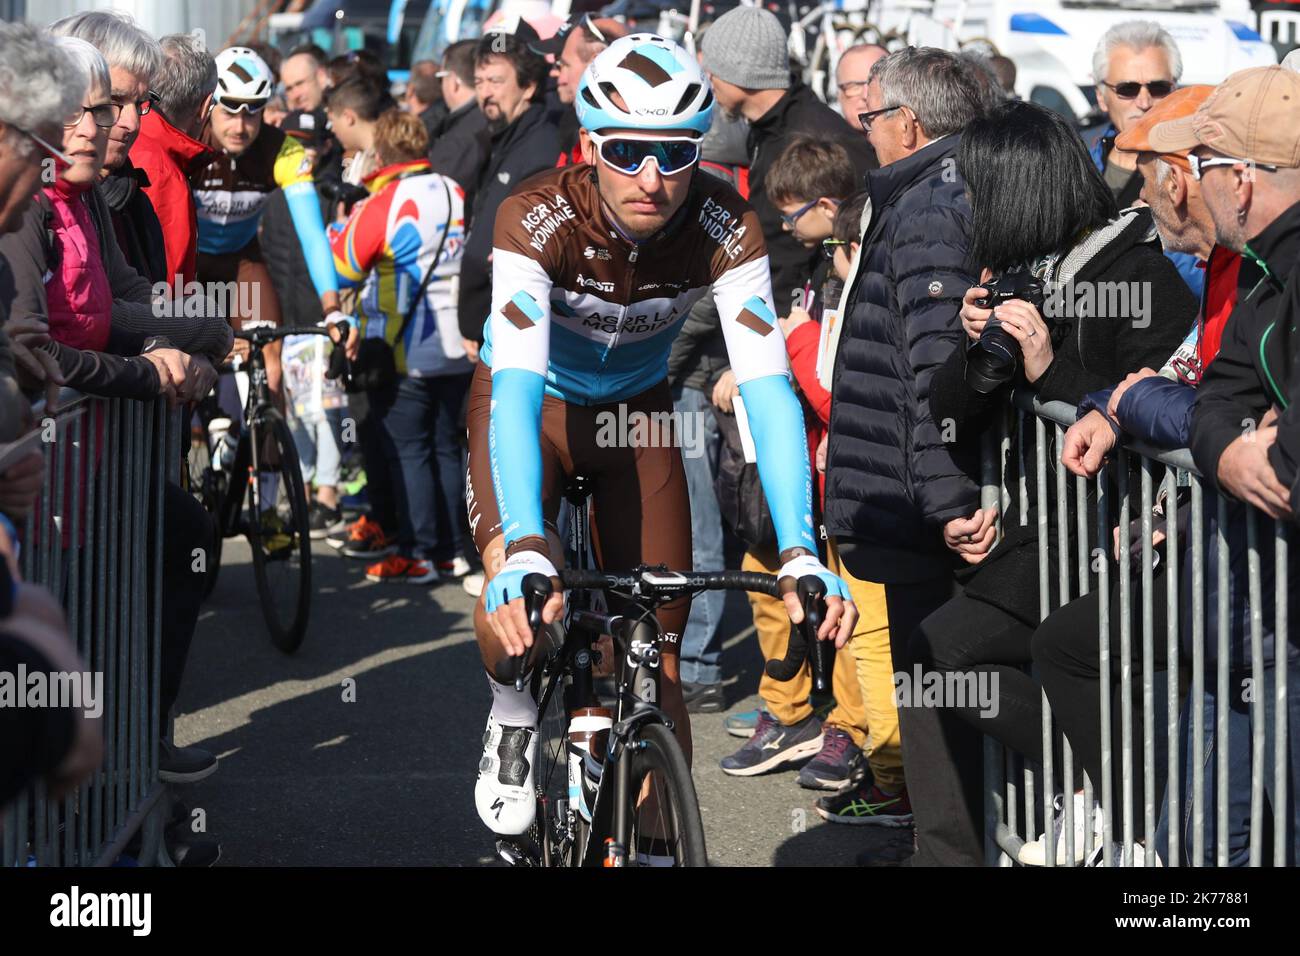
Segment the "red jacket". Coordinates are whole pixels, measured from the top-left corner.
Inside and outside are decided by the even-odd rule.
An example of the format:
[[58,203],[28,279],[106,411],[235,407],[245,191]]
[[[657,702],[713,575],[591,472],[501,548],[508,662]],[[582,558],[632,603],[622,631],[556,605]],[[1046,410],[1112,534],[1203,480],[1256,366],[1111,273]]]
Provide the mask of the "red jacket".
[[194,281],[196,274],[197,223],[195,206],[188,181],[191,173],[209,162],[214,154],[207,148],[172,125],[155,109],[142,118],[140,132],[130,152],[130,157],[135,166],[146,171],[150,184],[144,191],[152,203],[162,227],[166,254],[168,280],[174,283],[176,274],[185,282]]
[[824,497],[825,474],[816,470],[816,450],[828,426],[831,406],[831,393],[820,385],[816,372],[816,360],[820,335],[820,324],[816,321],[809,321],[797,327],[786,340],[789,362],[803,400],[813,473],[817,476],[819,503]]

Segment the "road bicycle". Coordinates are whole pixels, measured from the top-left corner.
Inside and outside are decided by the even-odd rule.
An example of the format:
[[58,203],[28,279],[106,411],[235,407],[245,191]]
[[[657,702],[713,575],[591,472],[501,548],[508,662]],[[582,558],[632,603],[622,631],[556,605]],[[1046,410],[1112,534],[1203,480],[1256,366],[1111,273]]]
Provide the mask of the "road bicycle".
[[[540,611],[552,592],[552,581],[541,574],[526,575],[522,585],[526,608],[535,639],[531,669],[523,656],[511,659],[517,690],[529,684],[538,708],[538,746],[534,769],[537,810],[533,825],[522,837],[503,837],[495,844],[499,857],[511,865],[556,867],[635,866],[654,856],[678,866],[708,866],[704,827],[689,765],[674,733],[674,721],[661,708],[663,633],[654,612],[659,607],[710,590],[744,590],[780,596],[776,576],[741,571],[687,572],[643,565],[627,571],[607,572],[583,566],[559,572],[567,597],[563,621],[543,627]],[[806,655],[812,660],[816,691],[829,691],[831,643],[815,640],[825,612],[825,584],[811,575],[797,582],[806,621],[793,631],[786,660],[768,662],[769,674],[784,681],[794,677]],[[569,552],[587,564],[589,527],[586,482],[577,478],[565,493],[571,509]],[[602,635],[611,637],[615,669],[613,708],[606,708],[596,694],[595,672],[603,660],[597,646]]]
[[[243,534],[251,549],[258,599],[273,643],[286,654],[298,650],[305,636],[310,608],[311,584],[311,546],[308,503],[296,447],[286,420],[271,400],[263,352],[270,343],[295,335],[329,335],[324,327],[247,327],[233,334],[250,345],[246,364],[248,383],[243,410],[244,425],[234,439],[234,429],[217,406],[214,392],[199,405],[201,432],[192,442],[189,460],[190,489],[213,517],[217,532],[208,560],[207,590],[210,594],[219,573],[223,539]],[[224,438],[213,423],[227,423]],[[240,371],[242,364],[223,367],[222,371]]]

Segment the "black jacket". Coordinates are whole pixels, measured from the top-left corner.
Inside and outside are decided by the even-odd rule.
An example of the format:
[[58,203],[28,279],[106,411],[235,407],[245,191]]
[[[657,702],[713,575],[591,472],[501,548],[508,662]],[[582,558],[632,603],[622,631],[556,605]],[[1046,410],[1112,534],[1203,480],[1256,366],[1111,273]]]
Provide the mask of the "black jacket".
[[943,522],[975,511],[979,499],[975,453],[944,441],[932,418],[928,399],[934,373],[952,352],[963,334],[958,315],[963,294],[975,283],[967,261],[971,213],[954,159],[961,139],[956,134],[929,145],[913,155],[867,174],[873,213],[863,241],[860,266],[846,305],[846,321],[836,355],[829,431],[824,525],[829,536],[857,540],[864,546],[852,549],[871,565],[859,564],[853,574],[888,583],[926,579],[950,564],[940,533]]
[[433,172],[447,176],[461,186],[465,193],[465,210],[471,210],[474,190],[487,157],[490,139],[486,120],[476,101],[472,101],[445,115],[432,131],[429,158]]
[[[1033,387],[1026,384],[1021,373],[990,395],[980,395],[965,385],[968,340],[955,349],[933,378],[930,405],[935,421],[950,420],[955,435],[976,444],[1007,403],[1011,387],[1030,389],[1042,402],[1060,401],[1076,407],[1087,393],[1113,385],[1141,367],[1159,368],[1184,339],[1196,319],[1198,304],[1173,264],[1164,256],[1148,208],[1128,209],[1108,228],[1114,235],[1073,274],[1073,288],[1080,293],[1106,282],[1142,289],[1148,311],[1138,320],[1132,307],[1123,315],[1061,316],[1048,320],[1055,358]],[[1048,512],[1049,607],[1060,605],[1057,536],[1056,444],[1053,429],[1047,428],[1047,501],[1039,502],[1036,475],[1037,444],[1031,422],[1026,429],[1020,459],[1010,454],[1004,477],[1012,499],[1003,520],[1004,537],[982,562],[958,573],[967,595],[989,602],[1033,626],[1039,619],[1037,514],[1041,504]],[[1075,528],[1077,518],[1074,476],[1066,477],[1067,527]],[[1087,528],[1096,528],[1095,491],[1087,496]],[[1069,580],[1077,580],[1077,551],[1071,548]],[[1128,488],[1138,489],[1135,458]],[[1025,498],[1020,497],[1020,475],[1024,475]]]
[[552,168],[560,149],[560,141],[555,127],[546,122],[547,114],[541,103],[533,103],[522,115],[505,129],[492,136],[489,157],[478,179],[460,274],[458,315],[462,336],[482,342],[483,329],[491,308],[491,269],[487,258],[491,255],[496,212],[502,202],[523,181],[535,173]]
[[1245,421],[1259,422],[1271,406],[1281,410],[1276,443],[1269,448],[1269,458],[1279,481],[1289,489],[1292,509],[1300,515],[1300,371],[1296,367],[1296,351],[1300,344],[1297,326],[1300,322],[1300,203],[1296,203],[1247,244],[1242,263],[1254,260],[1265,269],[1265,278],[1239,300],[1226,325],[1218,354],[1207,370],[1196,397],[1190,447],[1196,464],[1209,483],[1216,487],[1219,458],[1230,443],[1242,435]]
[[767,198],[764,183],[767,172],[790,140],[800,133],[815,134],[821,138],[839,141],[849,152],[859,177],[878,165],[874,153],[865,137],[853,130],[839,115],[819,100],[809,87],[797,82],[766,114],[751,123],[748,141],[749,155],[749,201],[761,223],[773,274],[773,295],[779,314],[787,314],[793,289],[801,289],[815,263],[820,251],[804,248],[783,226],[779,210]]
[[151,283],[170,282],[174,277],[167,276],[167,267],[163,230],[151,201],[143,190],[151,184],[144,170],[133,166],[128,158],[121,167],[101,182],[100,189],[110,211],[115,236],[127,262]]

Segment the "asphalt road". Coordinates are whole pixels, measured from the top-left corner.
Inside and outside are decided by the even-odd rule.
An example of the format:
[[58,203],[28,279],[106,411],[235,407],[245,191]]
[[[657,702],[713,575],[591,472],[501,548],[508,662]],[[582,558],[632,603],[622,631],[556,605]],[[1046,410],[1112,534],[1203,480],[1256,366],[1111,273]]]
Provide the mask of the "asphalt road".
[[[472,796],[489,698],[472,631],[472,600],[456,582],[432,586],[382,585],[365,581],[363,563],[341,557],[322,542],[315,547],[315,595],[309,632],[301,649],[292,658],[279,653],[266,637],[246,543],[227,540],[221,578],[201,617],[178,706],[176,741],[210,748],[221,760],[216,775],[177,792],[223,849],[222,866],[480,865],[494,863],[491,839],[476,817]],[[723,731],[723,714],[694,715],[695,774],[712,864],[729,866],[852,865],[855,854],[866,847],[909,842],[911,831],[829,825],[812,808],[818,794],[798,787],[790,770],[745,780],[726,776],[717,762],[743,742]],[[729,712],[755,707],[760,661],[744,595],[732,594],[724,626]]]

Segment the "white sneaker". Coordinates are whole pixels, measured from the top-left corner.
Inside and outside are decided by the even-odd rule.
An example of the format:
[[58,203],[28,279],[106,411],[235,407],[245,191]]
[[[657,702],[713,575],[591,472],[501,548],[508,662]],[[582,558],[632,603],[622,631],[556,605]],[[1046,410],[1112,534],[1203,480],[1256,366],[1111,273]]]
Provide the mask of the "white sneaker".
[[1084,794],[1075,792],[1073,799],[1074,859],[1072,863],[1068,860],[1065,826],[1065,796],[1059,794],[1054,797],[1054,812],[1047,831],[1041,837],[1022,846],[1017,856],[1019,863],[1029,866],[1046,866],[1047,845],[1054,841],[1056,848],[1055,864],[1059,866],[1083,864],[1086,855],[1085,844],[1086,829],[1090,816],[1094,834],[1093,846],[1101,846],[1103,821],[1100,805],[1093,805],[1090,813],[1084,802]]
[[485,585],[485,575],[481,573],[475,573],[473,574],[466,574],[462,579],[462,586],[465,592],[474,598],[478,598],[481,594]]
[[499,724],[494,714],[490,713],[484,736],[484,745],[475,792],[475,801],[478,812],[485,825],[498,835],[518,835],[524,833],[533,823],[536,811],[533,764],[536,752],[537,729],[531,726],[517,727]]
[[437,566],[442,579],[459,578],[465,577],[473,568],[463,556],[458,555],[449,562],[438,562]]

